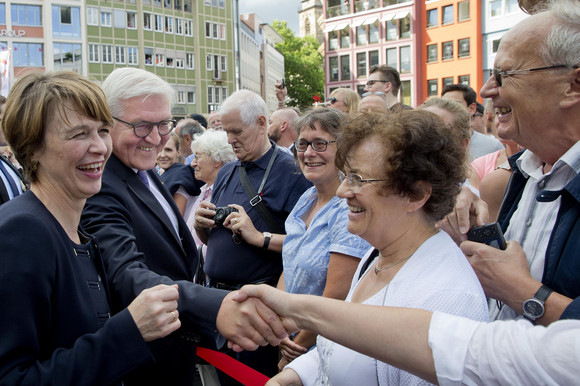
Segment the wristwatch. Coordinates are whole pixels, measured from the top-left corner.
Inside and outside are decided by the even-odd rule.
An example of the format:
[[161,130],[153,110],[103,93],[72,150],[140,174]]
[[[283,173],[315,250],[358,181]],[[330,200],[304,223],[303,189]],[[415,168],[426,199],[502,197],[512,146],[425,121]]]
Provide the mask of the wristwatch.
[[523,316],[528,320],[533,323],[539,318],[543,316],[545,311],[544,304],[547,299],[553,290],[543,284],[531,299],[524,301],[523,306]]
[[271,240],[272,236],[273,236],[272,233],[268,232],[263,232],[264,239],[264,243],[262,247],[262,249],[267,250]]

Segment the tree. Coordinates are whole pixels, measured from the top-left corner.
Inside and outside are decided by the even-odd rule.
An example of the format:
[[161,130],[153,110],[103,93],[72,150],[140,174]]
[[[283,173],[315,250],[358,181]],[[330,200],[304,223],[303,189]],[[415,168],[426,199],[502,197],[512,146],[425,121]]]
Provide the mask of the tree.
[[284,57],[285,67],[285,79],[289,100],[287,104],[290,106],[296,106],[302,109],[306,108],[312,105],[315,95],[324,96],[324,81],[323,58],[318,50],[318,41],[312,36],[302,37],[296,37],[292,31],[288,28],[286,21],[273,20],[273,27],[282,37],[284,41],[275,45],[277,50],[281,52]]

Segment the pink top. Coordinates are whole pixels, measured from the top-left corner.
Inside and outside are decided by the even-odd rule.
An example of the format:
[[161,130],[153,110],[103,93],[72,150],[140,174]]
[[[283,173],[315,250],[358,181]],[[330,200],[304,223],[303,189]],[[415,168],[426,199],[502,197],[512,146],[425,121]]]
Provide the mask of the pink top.
[[492,153],[490,153],[475,159],[471,164],[472,167],[476,172],[480,180],[486,175],[495,170],[497,160],[502,150],[499,150]]

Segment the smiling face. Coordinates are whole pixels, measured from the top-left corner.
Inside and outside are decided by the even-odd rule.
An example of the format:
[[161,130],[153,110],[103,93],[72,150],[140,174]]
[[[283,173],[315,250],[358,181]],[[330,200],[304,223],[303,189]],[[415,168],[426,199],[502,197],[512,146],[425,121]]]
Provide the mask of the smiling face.
[[[318,152],[313,150],[311,144],[307,148],[305,152],[297,152],[298,156],[299,164],[302,174],[320,190],[319,186],[328,183],[336,182],[338,179],[338,172],[334,164],[336,149],[336,143],[328,143],[325,152]],[[314,128],[307,126],[301,128],[298,141],[303,140],[310,142],[317,140],[334,141],[335,139],[331,134],[322,129],[318,122],[314,122]]]
[[[119,121],[115,121],[111,134],[113,142],[113,153],[127,166],[139,170],[147,170],[153,168],[158,154],[169,139],[169,135],[160,136],[157,127],[154,127],[150,134],[146,137],[140,138],[135,135],[132,127]],[[119,118],[127,122],[136,123],[144,121],[151,122],[159,122],[171,118],[171,111],[168,98],[163,95],[157,94],[153,94],[144,99],[144,96],[139,96],[127,99],[122,102],[122,108],[123,114]]]
[[165,145],[159,153],[157,157],[157,163],[162,169],[166,170],[178,161],[179,155],[180,154],[177,149],[175,141],[172,139],[167,141]]
[[104,165],[111,153],[112,145],[109,125],[81,116],[73,110],[67,108],[66,111],[68,123],[64,121],[59,113],[55,113],[47,123],[42,147],[33,154],[33,160],[38,161],[37,180],[36,185],[42,188],[48,188],[57,193],[61,197],[72,201],[83,200],[99,192],[101,187],[101,181]]
[[206,183],[209,185],[212,185],[216,177],[219,170],[223,166],[223,162],[219,161],[216,161],[210,156],[208,154],[198,150],[195,154],[195,156],[191,164],[195,171],[195,178]]
[[232,147],[237,158],[241,161],[254,161],[260,158],[265,152],[269,144],[267,134],[267,123],[264,116],[260,116],[254,124],[248,125],[243,124],[239,111],[235,110],[222,116],[222,125],[227,134],[228,142]]

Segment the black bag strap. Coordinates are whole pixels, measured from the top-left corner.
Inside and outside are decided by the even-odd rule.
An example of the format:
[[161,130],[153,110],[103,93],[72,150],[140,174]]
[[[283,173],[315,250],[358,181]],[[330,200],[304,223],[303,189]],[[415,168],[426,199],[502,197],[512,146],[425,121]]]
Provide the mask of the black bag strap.
[[358,280],[360,280],[364,274],[379,254],[379,253],[378,249],[374,249],[370,256],[369,257],[365,262],[361,268],[359,275]]
[[258,213],[267,225],[271,232],[279,234],[284,234],[285,232],[284,228],[279,226],[270,210],[262,199],[261,194],[272,167],[278,151],[278,146],[274,144],[274,151],[271,157],[258,191],[257,193],[250,181],[246,171],[243,165],[238,165],[238,169],[241,183],[244,190],[250,201],[251,206],[255,208]]

